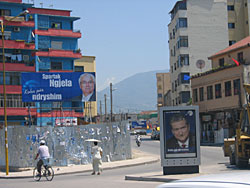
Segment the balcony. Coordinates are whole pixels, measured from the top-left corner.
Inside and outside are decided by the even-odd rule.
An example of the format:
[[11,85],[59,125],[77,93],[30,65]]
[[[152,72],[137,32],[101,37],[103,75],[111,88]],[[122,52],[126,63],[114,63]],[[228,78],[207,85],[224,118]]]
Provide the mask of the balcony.
[[[4,48],[7,49],[20,49],[31,50],[35,50],[35,44],[33,43],[26,43],[25,41],[21,40],[20,41],[18,40],[14,41],[16,40],[5,40],[4,43]],[[2,43],[0,43],[0,48],[2,48]]]
[[43,51],[35,52],[34,55],[36,56],[51,57],[60,57],[69,58],[73,58],[77,59],[82,57],[82,54],[80,53],[76,53],[72,51],[66,50],[61,50],[49,49],[49,51]]
[[7,21],[13,18],[12,16],[1,16],[0,19],[3,20],[4,20],[4,24],[8,25],[8,26],[27,27],[35,27],[35,25],[34,21],[26,21],[25,22],[24,17],[18,17],[11,21]]
[[55,29],[49,29],[47,30],[35,30],[34,33],[38,35],[47,36],[65,37],[76,38],[81,38],[81,34],[80,31],[76,31],[76,32],[71,30],[67,30]]

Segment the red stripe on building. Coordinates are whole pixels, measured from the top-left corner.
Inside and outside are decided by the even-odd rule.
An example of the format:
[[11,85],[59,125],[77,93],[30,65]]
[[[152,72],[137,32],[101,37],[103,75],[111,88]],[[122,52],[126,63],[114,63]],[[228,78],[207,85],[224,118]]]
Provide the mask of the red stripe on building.
[[36,8],[28,8],[28,9],[31,15],[32,14],[41,14],[50,15],[65,16],[70,16],[70,12],[72,11],[66,10],[58,10],[52,9]]
[[[8,71],[26,72],[35,72],[35,65],[33,66],[28,66],[24,64],[26,63],[13,63],[5,62],[5,70]],[[2,71],[3,70],[2,63],[1,61],[0,63],[0,71]]]
[[80,58],[82,57],[81,53],[74,53],[73,51],[61,50],[55,50],[51,49],[47,52],[43,51],[35,52],[36,57],[37,56],[52,57],[59,57],[74,58]]
[[0,2],[5,2],[18,3],[22,3],[22,0],[0,0]]
[[[35,44],[33,43],[25,43],[25,41],[20,41],[16,40],[18,41],[10,40],[4,40],[4,48],[7,49],[21,49],[34,50],[35,48]],[[2,47],[2,43],[0,43],[0,47]]]
[[67,30],[53,29],[49,29],[47,30],[35,30],[34,33],[38,35],[47,36],[52,36],[65,37],[80,38],[81,38],[81,33],[79,32],[74,32],[71,30]]
[[[9,94],[21,94],[22,92],[22,86],[16,85],[6,85],[6,93]],[[2,95],[3,91],[3,85],[0,85],[0,92]]]

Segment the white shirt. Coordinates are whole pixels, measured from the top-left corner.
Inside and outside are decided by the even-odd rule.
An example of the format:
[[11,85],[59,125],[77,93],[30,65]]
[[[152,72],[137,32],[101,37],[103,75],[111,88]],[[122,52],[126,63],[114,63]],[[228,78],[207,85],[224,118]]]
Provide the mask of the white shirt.
[[40,159],[43,159],[51,157],[50,156],[48,147],[45,145],[41,145],[40,147],[39,145],[38,152]]
[[103,151],[101,147],[97,146],[93,146],[92,149],[93,160],[94,158],[97,159],[101,159],[101,152]]
[[85,97],[86,96],[82,95],[82,102],[86,101],[90,101],[89,100],[93,93],[90,94]]
[[183,142],[178,141],[178,143],[181,149],[182,148],[183,148],[183,144],[186,146],[184,148],[189,148],[189,138],[185,141],[187,142],[181,143]]

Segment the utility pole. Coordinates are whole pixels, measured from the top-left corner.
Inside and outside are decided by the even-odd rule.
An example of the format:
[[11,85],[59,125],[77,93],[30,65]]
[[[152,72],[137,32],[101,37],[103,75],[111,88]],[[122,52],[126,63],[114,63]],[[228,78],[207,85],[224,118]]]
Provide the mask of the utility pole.
[[106,94],[104,94],[105,102],[105,118],[104,122],[106,122],[107,118],[107,102],[106,104],[107,100],[106,102],[107,98]]
[[112,107],[113,109],[112,98],[112,83],[110,83],[110,102],[111,108],[110,112],[111,118],[110,120],[112,123],[113,119],[113,111]]
[[102,104],[100,99],[100,122],[102,122]]

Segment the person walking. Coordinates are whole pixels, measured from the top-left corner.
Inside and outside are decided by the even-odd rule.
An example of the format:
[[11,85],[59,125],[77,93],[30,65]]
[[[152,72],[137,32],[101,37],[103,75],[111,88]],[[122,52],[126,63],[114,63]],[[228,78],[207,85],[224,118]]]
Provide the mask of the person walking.
[[99,175],[100,175],[101,168],[102,162],[101,158],[102,158],[103,151],[101,147],[98,146],[98,142],[94,142],[94,146],[92,148],[92,153],[91,151],[93,161],[92,159],[92,162],[93,170],[92,175],[95,175],[96,172],[98,176]]

